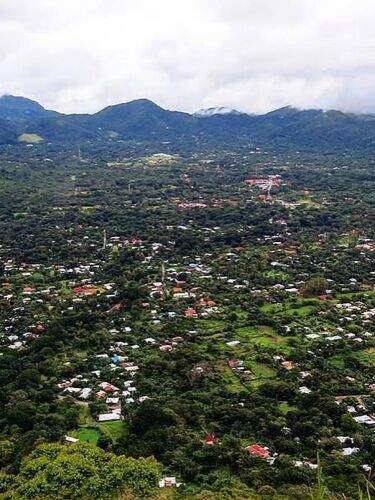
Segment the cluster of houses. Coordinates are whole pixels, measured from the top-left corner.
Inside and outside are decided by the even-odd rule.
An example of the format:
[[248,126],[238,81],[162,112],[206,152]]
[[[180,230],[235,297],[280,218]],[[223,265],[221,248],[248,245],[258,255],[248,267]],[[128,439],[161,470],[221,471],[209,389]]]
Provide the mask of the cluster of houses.
[[[117,236],[104,237],[104,242],[90,243],[89,237],[83,237],[87,245],[112,250],[127,247],[140,251],[145,255],[143,262],[153,277],[148,286],[146,301],[141,304],[149,331],[135,341],[115,340],[132,333],[132,326],[114,327],[108,319],[108,332],[112,340],[107,350],[89,355],[87,361],[92,369],[60,381],[58,385],[63,397],[72,397],[78,401],[101,401],[107,409],[96,416],[99,422],[120,420],[127,407],[144,402],[150,395],[140,395],[136,377],[140,369],[136,355],[144,350],[154,349],[166,356],[184,342],[192,326],[199,328],[199,321],[213,315],[218,318],[231,311],[231,304],[226,305],[220,294],[228,292],[251,305],[259,300],[275,305],[300,298],[302,288],[309,276],[297,270],[309,254],[301,255],[297,245],[289,242],[290,230],[286,219],[271,220],[277,227],[277,234],[255,238],[256,244],[263,248],[262,270],[277,278],[255,282],[246,273],[246,268],[239,265],[246,257],[246,249],[239,245],[225,252],[209,253],[185,257],[178,262],[164,262],[164,268],[160,269],[161,243],[147,242],[138,237],[125,238]],[[4,261],[3,281],[0,287],[0,299],[10,306],[11,313],[1,339],[1,348],[21,349],[41,335],[48,327],[48,320],[40,321],[36,318],[21,331],[20,322],[30,306],[44,314],[58,307],[68,312],[98,296],[104,297],[111,306],[108,311],[126,317],[114,283],[98,279],[104,263],[98,257],[76,265],[16,264],[11,258]],[[334,313],[337,317],[337,324],[331,328],[300,327],[296,335],[307,344],[312,357],[320,350],[343,341],[354,347],[359,345],[368,346],[373,338],[372,326],[375,313],[375,308],[362,300],[345,298],[334,299],[333,289],[354,294],[363,290],[374,291],[370,278],[368,283],[360,283],[359,278],[352,278],[346,283],[338,283],[328,280],[329,287],[316,301],[326,307],[318,314]],[[363,393],[355,403],[346,404],[347,397],[336,396],[336,402],[343,405],[357,423],[367,427],[375,426],[374,408],[366,402],[366,395],[374,390],[374,381],[368,380]],[[298,392],[302,395],[311,395],[313,375],[309,369],[275,350],[273,358],[275,366],[287,371],[298,370]],[[278,455],[262,444],[251,444],[245,448],[253,456],[272,464]],[[226,360],[229,368],[241,380],[250,379],[251,372],[243,359],[237,359],[233,356]],[[280,177],[247,179],[246,184],[262,189],[281,185]],[[164,320],[186,318],[186,329],[177,331],[172,335],[163,333]],[[358,452],[359,448],[350,436],[338,436],[344,456],[349,456]],[[356,246],[360,258],[367,258],[367,253],[374,250],[372,241],[365,241]],[[224,231],[218,226],[199,228],[208,239]],[[241,346],[242,338],[234,336],[224,341],[229,350]],[[160,482],[160,487],[179,486],[175,477],[166,477]],[[206,208],[205,203],[180,203],[179,208]],[[317,465],[305,460],[295,460],[295,467],[307,466],[313,468]],[[208,435],[205,439],[206,445],[216,445],[220,442],[216,436]],[[312,272],[324,270],[321,263],[312,261],[309,265]],[[177,228],[179,232],[195,229],[193,223]],[[253,226],[239,227],[238,232],[252,230]],[[349,326],[360,326],[354,333]],[[176,228],[168,225],[168,231]],[[324,236],[317,243],[324,242]],[[287,334],[289,326],[285,325]]]
[[[104,422],[118,420],[122,419],[122,405],[130,405],[136,403],[141,403],[147,399],[147,396],[138,396],[135,380],[135,376],[139,369],[138,365],[129,359],[127,348],[135,350],[140,347],[136,345],[129,346],[126,342],[117,341],[110,346],[107,352],[94,355],[93,363],[97,366],[85,377],[81,374],[59,382],[58,386],[64,396],[68,395],[80,400],[94,400],[104,402],[107,407],[107,412],[99,413],[97,417],[99,422]],[[113,373],[113,379],[117,380],[121,379],[121,387],[107,380],[103,380],[102,373]]]

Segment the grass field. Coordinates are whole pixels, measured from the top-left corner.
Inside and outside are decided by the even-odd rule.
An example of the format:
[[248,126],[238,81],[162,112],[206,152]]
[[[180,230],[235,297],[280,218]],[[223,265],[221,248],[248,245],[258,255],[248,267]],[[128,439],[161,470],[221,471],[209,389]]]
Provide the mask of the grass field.
[[264,277],[268,278],[277,279],[283,281],[284,281],[288,280],[289,276],[289,274],[283,271],[269,270],[271,271],[265,271],[263,274]]
[[78,438],[81,441],[88,442],[94,444],[96,444],[100,436],[102,435],[100,431],[96,428],[86,427],[88,428],[80,428],[69,433],[72,437]]
[[253,374],[254,378],[272,378],[276,375],[274,369],[263,363],[255,362],[256,361],[251,361],[246,363],[246,364],[251,370]]
[[352,299],[364,297],[369,296],[367,297],[374,296],[375,294],[375,290],[362,290],[364,291],[354,292],[337,293],[337,298],[342,299]]
[[282,314],[287,317],[291,317],[296,316],[303,317],[308,316],[314,313],[316,309],[313,305],[308,305],[302,300],[295,302],[285,302],[281,304],[263,304],[260,308],[261,312],[264,313]]
[[242,343],[236,346],[234,351],[237,356],[242,357],[253,353],[257,347],[264,347],[273,348],[279,352],[287,354],[289,351],[288,342],[290,337],[284,337],[276,333],[274,329],[265,325],[256,325],[258,326],[244,327],[240,327],[234,330],[234,339]]
[[117,442],[118,440],[123,434],[126,427],[122,421],[115,421],[111,422],[98,423],[98,428],[102,433],[104,435],[111,439],[113,443]]
[[283,413],[285,416],[288,412],[298,409],[297,407],[289,404],[290,403],[284,402],[280,402],[282,403],[279,403],[278,407],[282,414]]
[[110,439],[114,444],[123,434],[126,428],[125,424],[121,421],[106,422],[98,423],[90,414],[88,407],[85,403],[81,403],[78,424],[79,425],[78,429],[73,430],[68,434],[83,441],[96,444],[100,436],[104,435]]
[[37,144],[38,143],[42,142],[44,139],[40,136],[36,134],[32,134],[24,133],[19,136],[18,141],[22,142],[33,143]]

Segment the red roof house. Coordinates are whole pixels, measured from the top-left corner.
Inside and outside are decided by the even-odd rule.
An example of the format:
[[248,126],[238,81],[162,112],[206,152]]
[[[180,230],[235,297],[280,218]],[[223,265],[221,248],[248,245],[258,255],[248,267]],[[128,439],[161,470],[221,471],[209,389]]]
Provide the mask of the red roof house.
[[218,439],[216,436],[212,435],[207,435],[204,440],[205,444],[210,445],[217,444],[219,440]]
[[185,311],[185,317],[188,317],[193,318],[197,317],[197,313],[195,309],[191,308],[187,308]]
[[264,459],[268,458],[270,454],[269,453],[268,449],[264,448],[261,446],[257,444],[255,444],[248,446],[246,449],[249,453],[260,458]]

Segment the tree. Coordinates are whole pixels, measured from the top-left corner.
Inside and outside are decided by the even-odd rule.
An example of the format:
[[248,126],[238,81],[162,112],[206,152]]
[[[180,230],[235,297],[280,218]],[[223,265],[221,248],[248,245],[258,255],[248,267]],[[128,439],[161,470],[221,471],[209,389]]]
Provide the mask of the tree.
[[315,296],[320,295],[324,293],[328,287],[328,283],[326,279],[323,277],[319,276],[315,276],[309,280],[302,286],[301,291],[302,295],[307,296]]
[[42,498],[48,500],[58,498],[73,499],[77,498],[88,499],[108,499],[117,498],[120,493],[129,490],[142,499],[152,495],[160,475],[160,467],[154,458],[139,459],[129,458],[122,456],[115,456],[87,443],[76,443],[69,446],[54,444],[40,445],[22,463],[19,474],[7,482],[2,478],[2,486],[6,493],[6,498],[13,499],[23,498],[28,499]]
[[10,463],[11,459],[13,458],[14,452],[14,444],[12,441],[8,440],[1,440],[0,443],[0,467],[3,467]]

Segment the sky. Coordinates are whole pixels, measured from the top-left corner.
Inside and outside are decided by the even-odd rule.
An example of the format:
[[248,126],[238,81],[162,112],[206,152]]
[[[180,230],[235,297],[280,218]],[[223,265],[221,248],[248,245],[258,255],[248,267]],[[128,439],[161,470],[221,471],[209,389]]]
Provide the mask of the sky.
[[65,112],[94,112],[108,105],[145,97],[168,109],[192,111],[213,106],[225,106],[251,113],[262,113],[287,105],[303,108],[338,109],[357,112],[375,112],[375,0],[63,0],[0,0],[0,94],[22,95],[37,100],[47,108]]

